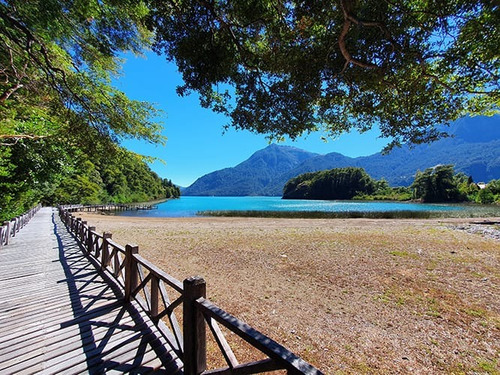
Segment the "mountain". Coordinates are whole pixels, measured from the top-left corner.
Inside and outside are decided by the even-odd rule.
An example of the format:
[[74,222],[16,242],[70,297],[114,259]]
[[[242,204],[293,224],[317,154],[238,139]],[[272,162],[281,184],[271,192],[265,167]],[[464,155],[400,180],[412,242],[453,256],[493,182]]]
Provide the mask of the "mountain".
[[433,143],[395,149],[386,155],[379,153],[364,157],[350,158],[338,153],[331,153],[324,155],[315,154],[293,147],[272,145],[255,153],[247,160],[233,168],[228,168],[205,175],[183,191],[183,195],[281,195],[284,184],[291,178],[303,173],[348,166],[364,168],[369,175],[376,179],[385,178],[391,186],[406,186],[410,185],[417,170],[421,170],[441,164],[454,164],[456,172],[462,172],[473,177],[474,181],[487,181],[500,178],[500,116],[484,117],[464,118],[453,123],[450,127],[445,129],[451,136]]
[[256,152],[250,158],[243,162],[232,168],[227,168],[210,173],[199,178],[193,184],[182,191],[182,195],[223,196],[237,196],[260,195],[276,176],[280,175],[296,167],[309,158],[319,155],[290,146],[279,146],[272,144],[264,149]]

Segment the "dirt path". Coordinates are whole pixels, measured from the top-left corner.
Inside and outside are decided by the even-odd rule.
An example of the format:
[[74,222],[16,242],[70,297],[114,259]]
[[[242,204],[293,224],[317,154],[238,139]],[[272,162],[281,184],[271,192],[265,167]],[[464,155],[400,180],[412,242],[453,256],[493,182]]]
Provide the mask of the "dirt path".
[[111,231],[114,239],[120,243],[137,243],[143,255],[180,280],[192,275],[202,275],[207,281],[208,297],[219,305],[277,340],[326,373],[391,373],[412,374],[447,373],[500,373],[500,241],[476,231],[465,230],[470,223],[461,219],[429,220],[244,219],[230,218],[147,219],[81,214],[100,231]]

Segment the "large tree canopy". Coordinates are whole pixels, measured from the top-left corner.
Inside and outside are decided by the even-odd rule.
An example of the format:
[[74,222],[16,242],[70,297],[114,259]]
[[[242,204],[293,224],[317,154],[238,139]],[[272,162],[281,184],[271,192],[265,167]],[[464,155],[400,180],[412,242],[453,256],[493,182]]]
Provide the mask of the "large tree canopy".
[[303,1],[265,0],[170,0],[151,0],[150,26],[156,34],[154,49],[176,62],[184,80],[184,85],[178,88],[180,95],[195,90],[200,93],[202,105],[230,115],[233,126],[277,137],[288,135],[293,138],[305,132],[322,129],[333,136],[353,128],[364,132],[377,123],[383,136],[394,137],[394,143],[431,141],[442,134],[435,128],[435,124],[445,124],[466,114],[492,114],[498,112],[500,103],[499,82],[500,9],[497,1],[485,0],[414,1],[371,0]]
[[119,72],[121,64],[117,54],[128,51],[138,53],[149,45],[150,34],[141,22],[149,11],[144,2],[126,0],[104,1],[66,1],[58,0],[26,1],[11,0],[0,2],[0,97],[1,143],[8,145],[24,138],[37,138],[59,133],[62,127],[70,128],[73,133],[86,132],[89,125],[98,131],[101,136],[115,140],[124,137],[134,137],[161,143],[160,126],[151,120],[157,111],[150,104],[131,100],[110,85],[111,77]]

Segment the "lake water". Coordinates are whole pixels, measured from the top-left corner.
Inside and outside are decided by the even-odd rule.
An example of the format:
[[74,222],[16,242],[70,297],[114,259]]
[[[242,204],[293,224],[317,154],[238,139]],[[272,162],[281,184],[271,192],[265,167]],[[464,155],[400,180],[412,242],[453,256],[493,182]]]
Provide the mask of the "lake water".
[[303,211],[344,212],[353,211],[358,212],[403,211],[454,211],[466,209],[464,207],[455,205],[433,204],[427,204],[396,202],[342,201],[302,200],[282,200],[281,197],[206,197],[184,196],[179,199],[167,201],[158,205],[158,209],[150,210],[128,211],[119,213],[119,215],[129,216],[152,217],[192,217],[203,211]]

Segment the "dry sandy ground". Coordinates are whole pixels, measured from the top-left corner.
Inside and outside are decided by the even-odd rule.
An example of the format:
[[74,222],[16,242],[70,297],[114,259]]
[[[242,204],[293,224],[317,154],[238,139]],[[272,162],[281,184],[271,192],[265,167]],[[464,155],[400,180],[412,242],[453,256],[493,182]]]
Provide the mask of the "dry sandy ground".
[[465,219],[433,220],[295,219],[207,218],[164,219],[116,217],[81,213],[99,232],[110,231],[117,243],[138,243],[141,254],[180,280],[193,275],[202,275],[207,282],[208,299],[267,334],[328,374],[340,373],[423,374],[435,373],[500,374],[500,240],[456,229]]

